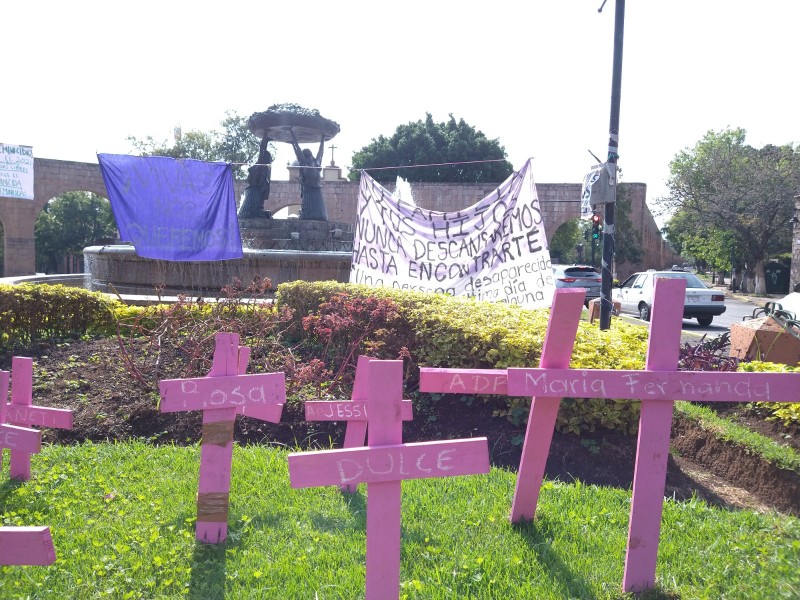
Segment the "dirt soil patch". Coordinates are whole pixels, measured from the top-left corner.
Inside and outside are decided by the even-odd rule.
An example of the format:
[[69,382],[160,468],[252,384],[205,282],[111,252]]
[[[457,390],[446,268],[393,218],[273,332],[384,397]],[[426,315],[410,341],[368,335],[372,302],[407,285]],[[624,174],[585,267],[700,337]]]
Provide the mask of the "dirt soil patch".
[[[86,440],[99,441],[142,439],[155,443],[193,444],[200,440],[201,413],[162,413],[157,410],[158,391],[147,391],[124,367],[116,339],[103,339],[90,341],[40,345],[13,355],[34,357],[33,402],[38,405],[73,409],[75,426],[71,431],[45,430],[45,442],[67,444]],[[669,458],[666,495],[683,501],[695,495],[715,505],[800,514],[800,473],[779,469],[727,442],[721,442],[690,421],[675,416],[673,423],[672,444],[675,454]],[[444,396],[432,406],[417,412],[413,421],[404,424],[404,442],[486,436],[488,440],[493,465],[515,471],[519,463],[524,429],[492,414],[497,405],[477,401],[469,405],[459,398]],[[555,432],[545,472],[549,478],[625,488],[631,487],[635,461],[636,437],[605,429],[580,436]],[[286,405],[281,422],[273,424],[238,416],[234,434],[237,443],[286,446],[293,449],[340,447],[345,424],[306,422],[299,406]],[[751,415],[747,418],[760,422],[758,426],[776,436],[780,427]],[[11,353],[0,354],[0,369],[11,370]],[[179,376],[169,364],[164,363],[162,379]]]

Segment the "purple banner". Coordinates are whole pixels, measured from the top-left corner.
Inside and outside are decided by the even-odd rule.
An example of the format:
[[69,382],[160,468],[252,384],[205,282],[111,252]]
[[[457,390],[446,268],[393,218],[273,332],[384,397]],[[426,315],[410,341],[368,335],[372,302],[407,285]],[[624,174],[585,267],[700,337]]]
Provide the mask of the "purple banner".
[[223,163],[155,156],[147,157],[106,154],[97,154],[111,205],[122,240],[131,242],[141,257],[174,261],[215,261],[241,258],[243,254],[237,216],[231,165]]

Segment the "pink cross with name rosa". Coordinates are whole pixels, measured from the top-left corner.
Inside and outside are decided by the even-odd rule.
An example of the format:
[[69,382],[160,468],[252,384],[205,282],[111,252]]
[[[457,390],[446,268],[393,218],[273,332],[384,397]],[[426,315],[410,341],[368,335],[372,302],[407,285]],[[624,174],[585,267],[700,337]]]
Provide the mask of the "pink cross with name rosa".
[[[26,481],[31,478],[31,454],[39,452],[41,441],[41,432],[28,428],[37,427],[71,429],[73,424],[72,410],[36,406],[32,405],[33,360],[27,357],[13,357],[11,377],[11,404],[6,404],[8,384],[8,375],[6,371],[5,381],[1,382],[4,391],[0,407],[0,447],[10,448],[10,460],[9,473],[11,478]],[[21,430],[28,432],[36,431],[36,436],[25,434]],[[26,436],[26,441],[21,441]]]
[[42,566],[52,564],[56,559],[55,551],[50,532],[49,527],[0,527],[0,565],[35,565]]
[[161,412],[203,410],[203,422],[197,508],[196,540],[210,544],[219,543],[226,540],[235,417],[239,414],[271,422],[279,422],[286,399],[284,372],[245,375],[250,354],[249,347],[240,347],[238,333],[217,333],[212,367],[207,377],[166,380],[160,381]]
[[[793,373],[694,372],[677,370],[686,281],[678,279],[658,279],[656,285],[645,371],[568,369],[583,298],[582,290],[556,290],[539,369],[461,370],[428,369],[421,374],[420,390],[429,392],[494,393],[533,397],[512,510],[512,522],[533,518],[561,397],[642,399],[623,585],[624,592],[641,592],[654,587],[674,400],[692,401],[800,402],[800,375]],[[559,339],[555,346],[548,343]]]
[[296,488],[367,483],[366,568],[366,600],[382,600],[399,597],[400,576],[401,512],[401,480],[489,473],[488,441],[482,438],[402,444],[403,396],[403,361],[368,360],[362,363],[367,371],[364,404],[368,411],[367,446],[333,450],[290,454],[288,458],[291,486]]
[[[355,379],[352,392],[351,401],[305,401],[305,417],[307,421],[346,421],[346,427],[343,447],[348,448],[364,446],[366,442],[368,414],[367,410],[367,392],[368,362],[373,359],[366,356],[359,356],[357,364]],[[409,421],[413,419],[412,404],[410,400],[403,400],[401,405],[402,421]],[[343,492],[353,493],[357,492],[357,484],[347,483],[339,487]]]

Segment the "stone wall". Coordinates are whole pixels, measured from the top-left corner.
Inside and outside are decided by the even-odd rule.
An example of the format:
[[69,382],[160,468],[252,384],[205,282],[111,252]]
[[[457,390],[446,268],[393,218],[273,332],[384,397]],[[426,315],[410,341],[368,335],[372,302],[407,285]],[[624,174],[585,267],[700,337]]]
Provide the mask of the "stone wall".
[[[34,200],[0,198],[0,221],[3,227],[5,258],[5,276],[33,275],[35,270],[34,223],[40,211],[50,199],[69,191],[87,191],[108,197],[98,164],[34,158]],[[641,233],[646,258],[638,265],[617,265],[617,277],[621,279],[633,272],[647,268],[667,268],[680,260],[669,250],[646,204],[646,185],[642,183],[621,184],[631,192],[631,219]],[[412,187],[416,203],[423,208],[446,212],[451,212],[470,206],[489,194],[495,186],[488,184],[414,183]],[[537,189],[543,216],[544,229],[550,235],[565,222],[579,216],[580,202],[580,184],[561,183],[557,184],[539,183]],[[354,223],[359,185],[337,177],[338,169],[325,168],[324,196],[329,220],[346,223]],[[265,208],[275,213],[282,208],[301,204],[297,180],[271,182],[270,199]],[[246,182],[235,182],[237,202],[241,199]]]

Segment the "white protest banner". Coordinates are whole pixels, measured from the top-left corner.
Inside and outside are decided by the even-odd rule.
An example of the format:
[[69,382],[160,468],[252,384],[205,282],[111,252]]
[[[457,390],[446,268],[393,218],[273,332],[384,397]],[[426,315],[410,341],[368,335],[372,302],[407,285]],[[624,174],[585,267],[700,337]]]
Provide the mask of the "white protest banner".
[[350,282],[408,290],[438,292],[490,301],[518,304],[530,308],[549,307],[555,290],[550,257],[539,203],[529,160],[521,170],[515,173],[488,196],[472,206],[459,211],[446,213],[424,209],[400,201],[367,174],[362,171],[358,204]]
[[583,182],[581,200],[581,218],[586,219],[590,219],[594,211],[591,201],[592,187],[598,180],[604,167],[603,165],[595,165],[590,172],[585,175]]
[[34,196],[34,163],[32,147],[0,143],[0,196],[32,200]]

